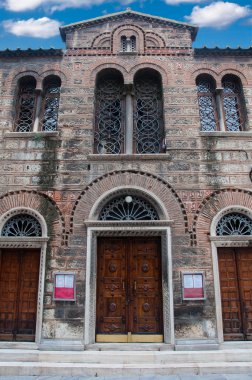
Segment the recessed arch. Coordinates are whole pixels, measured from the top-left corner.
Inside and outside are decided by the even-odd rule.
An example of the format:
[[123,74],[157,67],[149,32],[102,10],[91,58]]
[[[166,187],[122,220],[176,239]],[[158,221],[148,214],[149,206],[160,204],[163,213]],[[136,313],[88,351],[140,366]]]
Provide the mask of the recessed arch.
[[158,198],[155,194],[140,187],[134,186],[119,186],[108,191],[103,194],[97,199],[92,208],[89,215],[89,220],[98,220],[100,214],[105,205],[112,201],[112,200],[121,196],[137,196],[150,203],[151,205],[156,211],[160,220],[165,219],[170,219],[164,205]]
[[[0,236],[9,236],[7,235],[2,235],[3,230],[7,223],[12,219],[18,216],[30,216],[36,220],[39,224],[41,228],[41,234],[36,236],[47,237],[47,225],[43,216],[38,212],[37,211],[30,208],[18,207],[14,208],[0,216]],[[19,236],[21,235],[17,235],[15,236]],[[32,235],[35,236],[37,235]]]

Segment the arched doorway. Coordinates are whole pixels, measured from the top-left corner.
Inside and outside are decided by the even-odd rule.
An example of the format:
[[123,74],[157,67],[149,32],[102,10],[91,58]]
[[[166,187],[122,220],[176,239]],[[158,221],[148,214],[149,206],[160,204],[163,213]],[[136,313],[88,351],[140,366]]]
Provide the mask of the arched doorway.
[[43,265],[45,249],[44,245],[46,232],[46,226],[44,221],[40,215],[33,211],[26,209],[18,208],[2,216],[0,224],[1,245],[0,254],[0,341],[27,342],[34,342],[38,336],[38,332],[41,328],[42,309],[38,310],[38,299],[42,292],[40,277]]
[[[161,242],[160,237],[129,236],[125,237],[98,237],[97,244],[97,297],[96,320],[96,342],[163,342],[162,278],[161,259]],[[127,193],[114,198],[103,207],[99,216],[99,220],[114,221],[136,221],[159,220],[158,214],[152,205],[146,200],[137,195],[131,195]]]
[[[225,341],[252,341],[252,251],[251,247],[247,245],[245,240],[238,240],[246,238],[252,237],[252,221],[251,217],[240,209],[240,211],[227,211],[221,216],[216,224],[215,230],[216,236],[223,240],[230,239],[231,241],[226,246],[218,247],[217,251],[218,257],[219,278],[222,312],[223,336]],[[236,240],[231,240],[233,238]]]

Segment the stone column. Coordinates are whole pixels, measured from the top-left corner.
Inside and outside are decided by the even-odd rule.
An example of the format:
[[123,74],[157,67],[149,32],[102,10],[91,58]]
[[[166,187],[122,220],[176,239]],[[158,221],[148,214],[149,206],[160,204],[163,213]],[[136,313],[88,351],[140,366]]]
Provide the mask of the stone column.
[[126,102],[125,100],[126,105],[125,110],[125,153],[128,154],[132,154],[133,152],[133,92],[132,85],[126,85],[125,88],[125,94]]
[[223,109],[222,98],[222,94],[223,88],[216,88],[216,104],[219,121],[219,125],[220,131],[225,131],[224,111]]
[[34,132],[38,132],[40,128],[39,127],[40,118],[42,103],[42,91],[43,90],[39,89],[34,90],[36,91],[37,97],[36,102],[36,106],[34,122],[33,130]]

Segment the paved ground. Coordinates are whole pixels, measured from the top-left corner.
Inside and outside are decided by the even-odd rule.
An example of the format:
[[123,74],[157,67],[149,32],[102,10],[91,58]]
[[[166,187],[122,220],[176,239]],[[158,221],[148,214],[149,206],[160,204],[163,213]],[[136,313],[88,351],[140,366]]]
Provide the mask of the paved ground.
[[252,374],[247,375],[245,374],[212,374],[210,375],[180,375],[158,376],[132,376],[128,377],[126,376],[122,377],[120,376],[114,377],[116,376],[106,377],[96,377],[64,376],[0,376],[0,380],[252,380]]

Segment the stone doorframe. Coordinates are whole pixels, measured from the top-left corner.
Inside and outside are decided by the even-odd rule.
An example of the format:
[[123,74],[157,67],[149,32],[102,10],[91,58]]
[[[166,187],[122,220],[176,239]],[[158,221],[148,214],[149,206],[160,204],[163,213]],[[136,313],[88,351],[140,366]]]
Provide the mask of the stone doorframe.
[[216,228],[217,224],[221,218],[225,215],[233,212],[242,213],[248,216],[252,219],[252,211],[246,207],[236,206],[222,208],[222,210],[213,218],[211,225],[210,234],[213,267],[214,285],[215,292],[216,312],[217,338],[220,344],[224,342],[222,313],[221,296],[220,283],[219,276],[218,253],[218,247],[247,247],[252,245],[252,236],[216,236]]
[[160,236],[161,240],[162,279],[163,307],[164,335],[164,344],[174,346],[174,319],[173,296],[172,273],[171,231],[171,227],[172,221],[165,220],[158,220],[156,221],[122,221],[118,222],[104,221],[84,221],[87,228],[87,247],[86,270],[85,308],[84,337],[84,344],[89,346],[95,343],[96,313],[96,292],[97,270],[97,237],[104,236],[112,236],[116,237],[125,236]]
[[[49,239],[47,236],[47,226],[43,216],[33,209],[21,207],[16,208],[11,210],[2,215],[0,221],[0,235],[4,224],[8,219],[15,215],[25,213],[35,217],[40,223],[42,230],[42,237],[10,237],[0,236],[0,249],[28,249],[33,248],[40,249],[40,258],[39,279],[38,288],[37,311],[36,323],[35,344],[38,346],[41,342],[42,334],[43,303],[44,295],[45,271],[46,257],[47,243]],[[14,342],[16,348],[18,347],[22,348],[28,343],[24,342]],[[0,348],[9,346],[13,342],[0,342]],[[35,343],[31,343],[29,341],[29,346]]]

